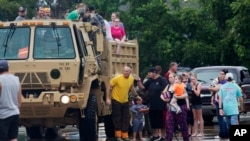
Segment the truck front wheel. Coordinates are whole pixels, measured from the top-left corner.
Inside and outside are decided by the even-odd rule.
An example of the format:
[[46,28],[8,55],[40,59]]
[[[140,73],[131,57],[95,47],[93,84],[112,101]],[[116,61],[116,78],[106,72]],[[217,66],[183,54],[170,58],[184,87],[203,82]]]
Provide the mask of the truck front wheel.
[[95,95],[90,93],[88,101],[87,106],[84,110],[85,116],[84,118],[79,117],[79,127],[80,141],[97,141],[98,137],[97,132],[97,112],[96,114],[97,106],[97,99]]

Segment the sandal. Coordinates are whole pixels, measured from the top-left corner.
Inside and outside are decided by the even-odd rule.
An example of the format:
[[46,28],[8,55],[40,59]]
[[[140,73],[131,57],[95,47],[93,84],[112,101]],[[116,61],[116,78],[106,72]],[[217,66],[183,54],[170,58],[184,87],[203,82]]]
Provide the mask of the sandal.
[[199,134],[196,136],[201,137],[203,136],[203,134]]
[[191,137],[196,137],[198,135],[196,134],[192,134]]

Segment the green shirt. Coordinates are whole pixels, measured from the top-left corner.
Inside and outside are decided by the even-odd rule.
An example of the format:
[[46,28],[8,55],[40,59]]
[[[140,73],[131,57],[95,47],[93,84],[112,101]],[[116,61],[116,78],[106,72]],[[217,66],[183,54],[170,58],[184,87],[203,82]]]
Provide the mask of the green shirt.
[[78,20],[79,19],[79,15],[77,10],[75,10],[71,12],[67,15],[66,19],[71,20]]
[[218,93],[221,98],[222,98],[223,110],[226,116],[237,115],[239,114],[238,107],[238,98],[242,96],[241,90],[240,89],[238,85],[232,82],[228,82],[226,83],[220,87],[219,93]]

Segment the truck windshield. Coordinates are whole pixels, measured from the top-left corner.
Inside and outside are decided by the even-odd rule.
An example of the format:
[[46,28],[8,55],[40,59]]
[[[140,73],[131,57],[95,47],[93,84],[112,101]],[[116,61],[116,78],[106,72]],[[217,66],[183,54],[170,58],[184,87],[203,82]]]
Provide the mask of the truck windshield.
[[72,39],[71,33],[69,28],[67,27],[53,27],[47,26],[49,27],[37,27],[35,31],[35,35],[34,42],[35,42],[34,47],[34,58],[37,59],[71,59],[75,58],[75,52]]
[[10,27],[8,28],[0,28],[0,58],[3,59],[11,60],[24,59],[28,58],[29,45],[30,37],[30,28],[26,27]]

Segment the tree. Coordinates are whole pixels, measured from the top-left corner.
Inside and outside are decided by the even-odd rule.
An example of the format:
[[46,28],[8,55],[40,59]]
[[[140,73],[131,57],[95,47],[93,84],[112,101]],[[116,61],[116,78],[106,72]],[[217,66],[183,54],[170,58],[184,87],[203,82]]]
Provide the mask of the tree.
[[249,41],[250,35],[250,24],[249,26],[250,18],[250,14],[249,16],[250,8],[250,1],[248,0],[235,0],[237,1],[231,3],[230,6],[231,8],[233,13],[233,17],[227,21],[230,30],[228,30],[228,37],[227,35],[228,40],[231,40],[232,46],[234,50],[237,54],[237,56],[231,57],[238,60],[242,63],[241,64],[248,66],[249,68],[250,66],[250,55],[249,57],[250,51],[250,39]]
[[28,15],[27,16],[28,18],[32,17],[33,14],[34,16],[34,11],[32,11],[35,7],[35,1],[33,0],[0,0],[0,9],[1,11],[0,16],[0,20],[3,21],[11,21],[15,20],[15,19],[18,15],[18,9],[20,6],[24,6],[27,7],[28,11]]
[[[99,0],[88,0],[85,4],[94,6],[98,12],[104,13],[109,16],[113,12],[120,12],[121,21],[124,23],[127,35],[130,39],[137,38],[139,42],[140,52],[140,70],[143,70],[149,66],[160,65],[164,67],[172,61],[176,61],[182,65],[192,67],[212,65],[244,65],[250,68],[250,58],[248,54],[250,53],[250,42],[249,38],[250,34],[250,15],[250,0],[189,0],[184,2],[183,0]],[[35,15],[35,7],[36,5],[34,0],[7,0],[0,0],[0,17],[2,21],[15,19],[17,15],[17,9],[20,5],[24,5],[28,7],[28,19]],[[78,4],[75,1],[62,0],[58,0],[58,5],[60,11],[64,11],[68,9],[74,10],[74,5]],[[119,9],[121,5],[128,5],[128,11],[123,11]],[[81,3],[82,0],[76,1]]]
[[86,4],[89,5],[94,6],[98,13],[106,14],[105,15],[106,17],[104,18],[109,19],[111,18],[107,16],[110,15],[111,15],[112,12],[117,12],[119,11],[119,7],[124,3],[120,0],[90,0],[86,1]]

